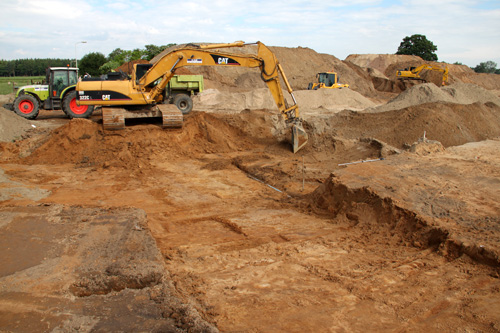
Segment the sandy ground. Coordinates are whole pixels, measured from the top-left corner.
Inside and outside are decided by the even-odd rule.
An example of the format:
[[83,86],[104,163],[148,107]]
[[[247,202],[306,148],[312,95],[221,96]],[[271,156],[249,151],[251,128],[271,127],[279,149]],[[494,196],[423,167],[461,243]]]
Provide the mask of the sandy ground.
[[60,111],[43,111],[37,120],[27,121],[0,107],[0,300],[0,332],[106,332],[113,331],[140,332],[300,332],[429,331],[500,332],[500,103],[496,94],[473,85],[463,84],[442,88],[427,84],[411,87],[401,94],[368,98],[353,90],[296,92],[310,139],[307,146],[294,155],[287,140],[288,131],[273,108],[266,90],[222,92],[212,88],[197,98],[195,111],[186,117],[183,130],[163,130],[153,121],[127,123],[123,131],[103,131],[98,110],[91,119],[67,120]]

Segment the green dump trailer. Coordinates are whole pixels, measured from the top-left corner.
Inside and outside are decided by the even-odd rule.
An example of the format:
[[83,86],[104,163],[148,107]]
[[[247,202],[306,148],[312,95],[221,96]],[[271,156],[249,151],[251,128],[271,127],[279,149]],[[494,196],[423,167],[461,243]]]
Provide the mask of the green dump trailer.
[[191,97],[203,91],[204,87],[203,76],[201,75],[174,75],[166,87],[165,100],[176,105],[183,114],[187,114],[192,110],[193,104]]

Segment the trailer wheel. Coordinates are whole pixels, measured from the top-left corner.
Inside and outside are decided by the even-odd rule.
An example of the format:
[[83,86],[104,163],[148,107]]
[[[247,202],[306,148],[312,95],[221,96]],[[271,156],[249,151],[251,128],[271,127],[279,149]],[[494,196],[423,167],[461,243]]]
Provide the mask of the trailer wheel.
[[76,100],[77,95],[76,91],[71,91],[64,97],[63,102],[63,110],[69,118],[86,118],[90,117],[94,110],[94,106],[82,105],[77,105]]
[[27,119],[34,119],[38,116],[39,110],[39,103],[37,99],[33,96],[29,94],[21,94],[15,99],[14,104],[14,110],[16,114]]
[[191,112],[193,107],[193,102],[192,100],[188,95],[184,94],[179,94],[174,97],[174,103],[181,112],[185,115]]

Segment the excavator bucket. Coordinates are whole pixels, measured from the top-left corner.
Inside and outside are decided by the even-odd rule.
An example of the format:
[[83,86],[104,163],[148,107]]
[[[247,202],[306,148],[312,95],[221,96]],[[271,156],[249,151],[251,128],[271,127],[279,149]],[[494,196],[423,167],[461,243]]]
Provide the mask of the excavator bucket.
[[305,146],[308,140],[308,135],[304,129],[303,130],[302,123],[298,122],[292,125],[292,139],[293,153],[295,153]]

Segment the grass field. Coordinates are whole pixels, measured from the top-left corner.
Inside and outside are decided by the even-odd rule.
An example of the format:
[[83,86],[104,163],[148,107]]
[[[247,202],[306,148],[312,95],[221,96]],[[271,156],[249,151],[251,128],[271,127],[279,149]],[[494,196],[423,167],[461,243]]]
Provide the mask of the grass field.
[[33,76],[29,77],[28,76],[24,77],[0,77],[0,95],[4,95],[12,93],[14,91],[13,86],[18,87],[31,84],[40,83],[45,79],[45,76]]

